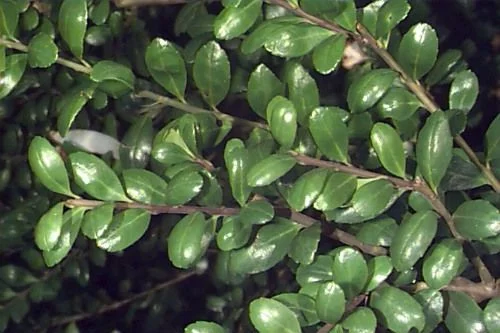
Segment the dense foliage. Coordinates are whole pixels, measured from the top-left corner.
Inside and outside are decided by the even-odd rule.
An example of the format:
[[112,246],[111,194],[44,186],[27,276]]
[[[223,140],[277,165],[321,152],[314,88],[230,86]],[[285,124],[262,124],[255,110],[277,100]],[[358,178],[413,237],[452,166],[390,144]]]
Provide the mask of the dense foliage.
[[278,333],[405,332],[500,333],[500,195],[500,117],[489,102],[499,92],[491,79],[482,91],[472,67],[487,76],[498,71],[499,61],[486,52],[485,42],[499,49],[496,22],[499,2],[458,1],[453,11],[473,28],[463,42],[451,29],[454,19],[440,13],[446,5],[418,0],[222,0],[218,1],[146,0],[1,0],[0,5],[0,212],[0,332],[173,332],[206,333],[245,332]]

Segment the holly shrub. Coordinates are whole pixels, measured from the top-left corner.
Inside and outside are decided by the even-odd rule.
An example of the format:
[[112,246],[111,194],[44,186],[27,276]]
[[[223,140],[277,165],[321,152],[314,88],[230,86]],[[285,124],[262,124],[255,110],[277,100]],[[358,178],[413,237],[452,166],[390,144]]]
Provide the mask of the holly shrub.
[[[420,0],[219,0],[1,0],[0,5],[0,193],[0,332],[167,332],[210,333],[237,332],[286,333],[437,332],[468,333],[500,333],[500,195],[500,115],[484,102],[495,90],[488,84],[481,90],[471,64],[491,77],[498,69],[498,60],[483,47],[498,30],[499,2],[449,1],[438,4]],[[483,39],[458,39],[475,34]],[[463,19],[453,25],[454,14]]]

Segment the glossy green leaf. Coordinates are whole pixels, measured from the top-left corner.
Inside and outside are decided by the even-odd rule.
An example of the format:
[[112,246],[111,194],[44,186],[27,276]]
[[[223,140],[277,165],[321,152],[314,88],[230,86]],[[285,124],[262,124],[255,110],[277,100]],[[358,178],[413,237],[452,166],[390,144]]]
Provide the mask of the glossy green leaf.
[[423,332],[428,333],[434,332],[434,330],[437,326],[437,325],[443,321],[444,302],[442,294],[438,290],[430,289],[426,289],[416,293],[414,297],[421,305],[423,309],[424,314],[426,318],[426,323]]
[[394,266],[398,271],[402,271],[410,269],[425,253],[430,245],[437,231],[437,215],[432,211],[422,211],[414,214],[404,220],[396,231],[390,247],[391,258]]
[[322,321],[330,323],[335,323],[340,320],[345,310],[346,302],[346,298],[342,289],[339,285],[332,281],[328,282],[325,282],[320,285],[316,297],[316,309],[318,316],[318,318]]
[[223,251],[228,251],[240,248],[245,245],[248,241],[250,237],[252,229],[250,224],[246,224],[239,218],[234,216],[224,217],[222,228],[218,231],[216,239],[218,248]]
[[377,325],[377,323],[375,315],[371,309],[366,307],[358,307],[355,311],[350,314],[347,318],[343,320],[342,324],[343,328],[348,330],[349,332],[366,333],[374,333]]
[[325,75],[329,74],[337,69],[343,56],[344,50],[346,43],[346,37],[341,34],[337,34],[327,39],[320,44],[316,47],[314,49],[312,57],[314,66],[316,70],[320,73]]
[[175,267],[186,269],[195,264],[201,257],[204,253],[211,239],[211,234],[206,232],[209,226],[202,213],[196,212],[186,216],[178,222],[176,224],[170,233],[167,243],[168,249],[168,254],[169,258]]
[[99,0],[98,3],[93,6],[90,10],[89,17],[95,25],[100,25],[104,24],[107,20],[109,15],[110,9],[110,1],[108,0]]
[[332,269],[334,280],[343,290],[347,299],[353,299],[364,287],[368,278],[368,268],[362,254],[358,251],[350,247],[346,247],[339,250],[335,255]]
[[321,233],[321,229],[319,224],[312,226],[300,231],[296,238],[293,241],[290,250],[288,254],[296,263],[306,265],[311,264],[314,260],[320,239]]
[[77,152],[69,155],[69,158],[75,179],[76,184],[91,196],[97,199],[107,201],[131,201],[126,197],[119,179],[112,169],[102,160],[93,155],[82,152]]
[[409,12],[411,7],[406,0],[388,0],[380,9],[378,15],[377,25],[376,32],[376,36],[381,37],[386,35],[397,26],[397,24],[403,20],[407,16]]
[[143,116],[132,124],[125,134],[122,140],[122,147],[120,147],[120,160],[124,168],[145,168],[149,160],[152,148],[153,134],[153,122],[151,118],[147,116]]
[[420,103],[416,96],[405,89],[400,87],[393,87],[388,91],[376,105],[377,110],[380,115],[385,118],[391,118],[397,120],[405,120],[411,117],[417,110],[420,106]]
[[316,83],[314,79],[303,66],[296,62],[287,64],[286,73],[285,75],[288,88],[289,99],[294,103],[297,114],[297,119],[300,125],[304,125],[306,124],[313,109],[319,106],[319,91]]
[[431,204],[427,198],[422,194],[420,192],[412,191],[408,199],[408,203],[409,205],[414,211],[431,210],[433,209]]
[[330,1],[301,0],[300,5],[304,10],[313,15],[338,24],[344,28],[352,31],[355,30],[356,16],[356,10],[354,1],[350,0]]
[[397,77],[397,75],[393,70],[381,68],[383,69],[376,69],[369,71],[358,78],[350,85],[348,90],[347,101],[350,111],[354,113],[360,113],[367,110],[375,105],[390,88]]
[[64,202],[60,202],[54,206],[40,218],[35,228],[34,235],[35,242],[39,249],[43,251],[47,251],[52,249],[57,243],[61,234],[63,222],[63,212]]
[[387,328],[395,332],[409,332],[413,328],[420,332],[425,327],[425,317],[421,305],[407,293],[397,288],[390,286],[384,286],[384,287],[377,289],[371,293],[369,305],[372,309],[376,310],[378,322]]
[[406,159],[402,140],[399,135],[393,127],[384,123],[377,123],[373,126],[370,137],[372,146],[373,146],[382,165],[387,171],[401,178],[405,178]]
[[466,112],[469,112],[475,104],[479,91],[479,85],[477,77],[472,71],[468,70],[464,70],[456,75],[452,83],[450,88],[449,99],[449,109],[455,109],[462,110]]
[[187,77],[184,60],[179,52],[171,42],[160,38],[155,38],[149,45],[146,50],[145,57],[145,63],[154,80],[159,84],[167,91],[175,96],[180,100],[184,100],[184,93],[187,82]]
[[220,103],[226,96],[229,91],[231,74],[230,76],[230,65],[226,53],[217,42],[211,41],[200,48],[197,53],[193,67],[193,77],[196,85],[208,104],[213,107]]
[[432,288],[439,289],[446,285],[459,273],[459,269],[462,263],[465,258],[462,249],[462,245],[457,241],[453,239],[445,239],[434,245],[430,250],[428,255],[424,261],[422,271],[425,282]]
[[204,321],[195,321],[197,322],[191,324],[187,326],[184,330],[185,333],[224,333],[226,332],[224,328],[216,323]]
[[19,82],[24,73],[26,66],[28,58],[27,54],[12,54],[14,55],[7,56],[5,62],[5,70],[2,74],[2,79],[0,82],[0,99],[2,99],[10,93]]
[[173,165],[194,160],[194,157],[191,151],[187,150],[181,146],[171,142],[163,142],[155,145],[151,153],[153,158],[157,161],[163,164],[168,165]]
[[292,156],[283,154],[275,154],[270,156],[259,162],[250,168],[247,175],[247,182],[249,186],[254,187],[259,187],[269,185],[282,176],[295,166],[296,160]]
[[450,129],[446,115],[441,111],[436,111],[428,117],[418,136],[416,147],[416,155],[419,170],[424,178],[433,190],[436,191],[437,187],[444,176],[452,158],[453,139],[451,135]]
[[15,31],[18,25],[19,18],[19,14],[18,10],[14,1],[7,0],[0,2],[0,35],[4,35],[10,38],[14,38]]
[[268,202],[264,200],[255,200],[248,203],[242,207],[240,212],[239,217],[242,222],[246,224],[264,224],[270,221],[274,218],[274,207]]
[[64,137],[68,132],[76,118],[82,109],[92,97],[96,88],[95,84],[85,82],[78,85],[64,94],[57,104],[57,108],[59,111],[59,115],[57,121],[57,128],[60,135]]
[[276,96],[283,93],[283,84],[269,68],[263,64],[259,64],[251,74],[248,82],[247,97],[248,102],[253,111],[263,118],[266,118],[266,109],[270,101]]
[[28,159],[31,169],[45,187],[54,192],[73,197],[76,196],[71,192],[69,182],[67,171],[65,167],[64,162],[54,147],[50,144],[48,140],[42,137],[35,136],[31,142],[28,151]]
[[400,64],[412,79],[419,79],[432,69],[436,60],[438,52],[438,39],[435,30],[429,25],[425,23],[418,23],[411,28],[403,37],[399,46],[398,55],[397,57]]
[[64,0],[60,6],[58,20],[58,30],[63,40],[65,41],[73,55],[80,59],[83,57],[83,45],[87,24],[88,13],[86,0]]
[[295,140],[297,129],[297,113],[293,103],[284,97],[280,96],[275,96],[269,103],[266,110],[266,116],[271,132],[278,143],[282,146],[287,149],[291,148]]
[[291,310],[293,311],[298,320],[301,327],[310,326],[315,324],[319,322],[319,319],[317,315],[316,310],[315,300],[311,297],[307,295],[296,293],[282,293],[284,294],[279,294],[273,297],[274,300],[276,300],[285,305]]
[[43,257],[45,262],[48,267],[53,267],[64,259],[68,254],[72,247],[75,240],[78,235],[83,217],[84,213],[87,208],[77,207],[64,213],[62,230],[57,243],[51,250],[43,251]]
[[362,224],[359,230],[356,235],[356,238],[364,243],[372,245],[381,246],[390,246],[394,235],[394,231],[397,227],[396,221],[391,218],[386,218],[382,217]]
[[31,39],[28,45],[28,60],[31,67],[36,68],[46,68],[54,64],[58,57],[58,50],[57,46],[49,35],[43,32],[40,32]]
[[500,115],[497,115],[490,125],[487,131],[485,136],[486,154],[488,161],[495,159],[500,159]]
[[328,170],[322,169],[314,169],[305,173],[298,178],[292,186],[288,195],[287,198],[288,203],[292,209],[299,212],[307,208],[313,204],[322,191],[326,180],[329,175]]
[[368,269],[368,277],[366,285],[363,289],[367,292],[371,291],[378,287],[380,284],[386,280],[393,270],[393,266],[390,258],[386,256],[378,256],[369,260],[367,265]]
[[387,209],[389,204],[393,201],[393,199],[397,192],[393,185],[388,181],[384,179],[379,179],[367,183],[360,187],[354,194],[351,201],[353,209],[360,215],[366,217],[375,217]]
[[289,250],[291,244],[298,232],[300,227],[296,224],[286,219],[279,218],[273,223],[267,224],[261,227],[257,233],[256,238],[250,246],[234,251],[231,255],[230,265],[235,272],[241,274],[255,274],[265,271],[274,266],[283,259]]
[[116,252],[121,251],[129,247],[138,241],[143,236],[147,229],[152,215],[146,209],[133,208],[132,209],[128,209],[115,215],[111,224],[102,236],[98,238],[96,242],[98,247],[109,252]]
[[444,322],[445,322],[447,328],[453,333],[486,333],[487,331],[486,327],[483,321],[483,317],[481,309],[471,297],[461,292],[450,291],[446,293],[448,297],[447,311]]
[[147,204],[160,205],[166,202],[167,183],[161,177],[150,171],[142,169],[127,169],[123,171],[123,177],[125,189],[128,196],[135,201]]
[[348,201],[352,196],[356,189],[357,184],[356,177],[351,175],[339,172],[331,172],[325,183],[322,191],[319,195],[314,203],[314,208],[323,211],[331,210],[339,207]]
[[440,184],[440,188],[446,191],[453,190],[465,190],[475,188],[489,183],[487,179],[465,153],[463,150],[454,147],[453,152],[453,156],[449,166]]
[[334,261],[332,256],[326,255],[320,255],[315,258],[314,263],[307,265],[303,264],[299,265],[296,275],[296,279],[298,283],[302,286],[312,283],[319,282],[333,281],[333,267]]
[[251,189],[247,182],[246,178],[249,168],[249,162],[250,164],[248,153],[242,141],[238,139],[232,139],[227,142],[224,153],[225,164],[228,171],[230,185],[232,194],[235,200],[242,206],[245,204],[251,192]]
[[227,40],[240,36],[246,32],[250,28],[251,28],[261,12],[262,0],[244,0],[233,6],[228,6],[222,10],[215,20],[214,25],[214,34],[218,39]]
[[296,17],[288,16],[278,17],[267,20],[257,26],[255,30],[245,38],[241,44],[241,50],[243,54],[248,55],[252,54],[259,50],[267,41],[270,36],[289,26],[291,24],[299,24],[302,22],[300,18]]
[[314,140],[322,154],[323,154],[329,159],[335,161],[339,161],[344,163],[348,163],[348,132],[347,127],[338,114],[333,112],[329,109],[323,108],[315,108],[312,112],[309,118],[309,129]]
[[189,26],[193,24],[195,20],[199,19],[199,18],[208,14],[204,3],[200,2],[189,2],[181,8],[179,12],[176,17],[174,28],[175,35],[177,36],[188,31]]
[[300,333],[301,331],[299,321],[293,311],[280,302],[272,299],[264,298],[259,298],[251,301],[249,308],[249,314],[251,322],[259,333],[272,333],[276,332],[289,333]]
[[500,233],[500,213],[498,209],[489,202],[481,199],[482,200],[469,200],[460,205],[453,214],[453,219],[455,223],[457,231],[466,238],[472,240],[478,240],[499,235]]
[[134,89],[135,77],[130,68],[116,62],[107,60],[103,60],[96,63],[92,68],[90,75],[92,81],[99,83],[99,88],[114,98],[117,98]]
[[113,220],[113,216],[114,206],[112,203],[105,203],[85,213],[82,224],[81,230],[84,235],[91,239],[96,239],[102,237],[109,227]]
[[500,331],[500,298],[497,297],[490,300],[484,309],[483,314],[483,320],[488,331],[489,332],[496,332]]
[[184,204],[188,202],[198,195],[201,191],[204,183],[203,178],[198,172],[194,171],[187,170],[178,173],[172,178],[168,184],[165,196],[166,203],[170,205],[180,205]]
[[450,49],[443,52],[438,58],[433,68],[426,77],[425,80],[426,84],[431,86],[437,84],[447,76],[452,71],[454,67],[459,61],[462,57],[462,51],[455,49]]

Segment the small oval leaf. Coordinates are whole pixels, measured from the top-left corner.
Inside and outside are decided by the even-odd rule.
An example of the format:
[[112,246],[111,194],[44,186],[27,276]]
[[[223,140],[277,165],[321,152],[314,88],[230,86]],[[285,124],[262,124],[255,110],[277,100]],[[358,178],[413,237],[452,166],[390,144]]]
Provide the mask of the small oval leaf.
[[254,187],[259,187],[269,185],[282,176],[295,166],[296,160],[292,156],[283,154],[276,154],[268,157],[254,165],[248,172],[247,177],[247,181],[249,186]]

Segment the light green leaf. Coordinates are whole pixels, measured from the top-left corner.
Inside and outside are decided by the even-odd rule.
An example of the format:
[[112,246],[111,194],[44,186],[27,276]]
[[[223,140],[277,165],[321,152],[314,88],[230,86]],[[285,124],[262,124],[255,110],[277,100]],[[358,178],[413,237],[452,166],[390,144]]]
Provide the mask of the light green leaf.
[[423,332],[426,333],[433,333],[438,324],[442,322],[443,318],[444,302],[442,294],[438,290],[430,289],[426,289],[416,293],[414,297],[421,305],[423,309],[426,319],[426,323]]
[[387,171],[401,178],[405,178],[406,159],[402,140],[399,135],[393,127],[384,123],[377,123],[373,126],[370,137],[372,146],[373,146],[382,165]]
[[316,309],[318,316],[318,318],[322,321],[330,323],[335,323],[340,320],[345,311],[346,301],[344,293],[342,289],[339,285],[332,281],[328,282],[325,282],[320,285],[317,292],[316,299]]
[[423,256],[432,242],[437,231],[437,215],[431,210],[418,212],[405,219],[396,231],[390,247],[390,251],[393,264],[396,269],[401,272],[412,268],[417,261]]
[[338,34],[330,37],[314,48],[313,55],[313,63],[316,70],[320,73],[325,75],[329,74],[337,69],[339,64],[342,59],[343,54],[346,43],[346,38],[343,34]]
[[196,321],[196,322],[189,325],[185,328],[184,332],[187,333],[224,333],[226,332],[224,328],[216,323],[203,321]]
[[448,297],[447,312],[444,322],[449,330],[454,333],[487,333],[486,327],[483,321],[483,317],[481,309],[474,300],[467,295],[461,292],[451,291],[447,292]]
[[338,114],[333,112],[332,108],[323,108],[319,107],[314,109],[310,115],[309,120],[309,129],[313,138],[321,153],[325,155],[328,159],[345,163],[349,161],[348,154],[348,132],[347,127]]
[[356,235],[356,238],[364,243],[377,246],[390,246],[394,235],[394,230],[398,227],[395,220],[391,218],[382,217],[374,220],[363,223],[360,228]]
[[193,67],[193,77],[196,85],[208,104],[212,107],[214,107],[224,99],[229,91],[230,83],[230,65],[226,53],[217,42],[211,41],[200,48],[197,53]]
[[292,209],[299,212],[307,208],[313,204],[323,190],[323,187],[328,176],[328,170],[322,169],[314,169],[305,173],[298,178],[292,186],[287,196],[288,203]]
[[401,87],[394,87],[389,89],[389,90],[376,105],[377,110],[380,115],[385,118],[391,118],[397,120],[405,120],[411,117],[417,110],[421,105],[419,101],[415,95],[411,93],[407,90]]
[[320,255],[315,258],[313,263],[308,265],[304,264],[299,265],[296,275],[296,279],[299,284],[303,287],[309,284],[313,283],[322,282],[333,281],[333,268],[334,260],[332,256],[328,255]]
[[244,206],[251,192],[251,189],[247,182],[246,178],[249,167],[249,158],[248,153],[242,141],[238,139],[232,139],[227,142],[224,153],[225,164],[228,171],[230,187],[233,197],[239,204],[240,206]]
[[274,300],[276,300],[285,305],[291,310],[293,311],[298,320],[301,327],[314,325],[319,322],[315,307],[315,300],[311,297],[307,295],[295,293],[282,293],[284,294],[279,294],[273,297]]
[[85,213],[82,224],[82,233],[86,236],[91,239],[96,239],[102,237],[107,230],[113,219],[113,215],[114,207],[113,203],[105,203]]
[[295,140],[297,129],[297,113],[293,103],[286,98],[281,96],[275,96],[269,103],[266,110],[266,116],[271,132],[278,143],[287,149],[291,148]]
[[261,12],[262,0],[244,0],[233,6],[226,6],[218,15],[214,23],[214,34],[218,39],[227,40],[235,38],[244,34],[247,30],[251,28]]
[[399,62],[403,68],[409,75],[412,79],[419,79],[432,69],[436,60],[438,52],[438,39],[435,30],[429,25],[425,23],[418,23],[411,28],[403,37],[400,43],[398,53],[398,57]]
[[248,241],[251,235],[252,230],[251,225],[245,223],[239,218],[235,216],[224,217],[222,228],[218,231],[216,239],[218,248],[223,251],[228,251],[240,248],[245,245]]
[[4,35],[10,38],[14,38],[14,36],[17,26],[18,26],[19,14],[16,3],[10,0],[6,0],[4,1],[0,1],[0,35]]
[[239,216],[240,220],[244,223],[249,225],[254,224],[264,224],[270,221],[274,218],[274,207],[268,202],[264,200],[255,200],[248,203],[244,206],[242,206]]
[[306,125],[312,110],[319,106],[319,91],[315,80],[302,65],[296,62],[291,62],[287,64],[285,77],[288,88],[289,98],[294,104],[297,112],[297,119],[300,125]]
[[497,297],[490,300],[486,306],[483,312],[483,320],[489,332],[495,332],[500,331],[500,298]]
[[186,170],[180,172],[173,177],[168,184],[165,196],[166,203],[169,205],[180,205],[184,204],[188,202],[198,195],[201,191],[203,187],[204,181],[202,176],[196,171]]
[[248,102],[253,111],[263,118],[266,118],[266,109],[269,103],[274,97],[283,93],[284,85],[266,65],[260,63],[251,74],[248,82],[247,97]]
[[465,111],[467,113],[471,110],[475,103],[479,92],[479,85],[477,77],[472,71],[468,70],[463,71],[458,73],[453,80],[450,88],[449,99],[449,109],[456,109]]
[[116,252],[121,251],[129,247],[138,241],[145,233],[149,225],[151,215],[146,209],[132,208],[119,213],[114,216],[113,220],[103,235],[97,239],[96,243],[98,247],[109,252]]
[[73,55],[80,59],[83,57],[83,45],[87,24],[88,13],[86,0],[64,0],[59,9],[58,24],[58,29],[61,36],[68,46]]
[[126,197],[119,179],[112,169],[102,160],[93,155],[82,152],[77,152],[69,155],[69,159],[73,170],[76,184],[91,196],[97,199],[107,201],[123,201],[130,202],[130,200]]
[[169,41],[159,38],[155,38],[149,45],[146,50],[145,57],[145,63],[154,80],[159,84],[167,91],[175,96],[180,100],[184,100],[184,93],[187,82],[187,75],[184,60],[175,46]]
[[500,114],[495,117],[495,118],[490,125],[487,131],[485,136],[486,154],[488,161],[496,159],[500,159]]
[[320,241],[321,231],[320,224],[312,226],[300,231],[296,238],[293,241],[290,250],[288,254],[296,263],[301,264],[307,265],[312,263],[315,257],[319,242]]
[[58,57],[58,48],[57,46],[49,35],[43,32],[40,32],[31,39],[28,46],[28,59],[29,63],[32,68],[46,68],[50,66],[55,63]]
[[370,308],[364,307],[358,307],[355,311],[350,314],[347,318],[342,321],[342,326],[350,332],[367,333],[374,333],[377,325],[377,321],[374,312]]
[[452,158],[453,141],[450,130],[447,118],[443,111],[436,111],[428,117],[418,136],[416,147],[416,154],[418,167],[423,177],[435,192],[439,184],[444,176]]
[[25,54],[12,54],[14,55],[7,56],[5,62],[5,70],[2,74],[2,80],[0,80],[0,99],[2,99],[10,93],[19,82],[24,73],[26,67],[28,56]]
[[485,200],[469,200],[460,205],[453,214],[453,218],[458,232],[467,239],[474,240],[480,240],[489,237],[493,237],[500,234],[500,214],[498,209],[489,202]]
[[386,256],[377,256],[369,260],[367,265],[368,271],[368,276],[366,285],[363,289],[367,292],[371,291],[378,287],[381,283],[387,279],[393,270],[393,266],[390,258]]
[[96,63],[92,68],[90,75],[92,81],[99,83],[99,88],[114,98],[117,98],[134,89],[135,77],[130,68],[121,64],[107,60],[103,60]]
[[359,294],[360,291],[363,290],[368,278],[368,268],[365,260],[360,252],[350,247],[344,247],[337,252],[334,257],[334,261],[332,269],[334,280],[342,289],[347,299],[352,299]]
[[465,257],[462,250],[462,245],[454,239],[444,239],[432,247],[424,261],[422,271],[425,282],[432,288],[439,289],[447,285],[459,273],[459,269]]
[[60,202],[54,206],[40,218],[35,228],[34,235],[35,242],[39,249],[46,251],[53,249],[57,243],[61,234],[63,222],[63,212],[64,202]]
[[123,178],[126,192],[130,198],[136,201],[147,204],[160,205],[166,202],[167,183],[161,177],[150,171],[142,169],[127,169],[123,171]]
[[277,332],[284,333],[300,333],[301,329],[296,315],[288,307],[276,300],[265,298],[259,298],[250,302],[249,312],[250,320],[259,333],[273,333]]
[[322,191],[314,203],[314,208],[323,211],[331,210],[339,207],[348,201],[352,196],[356,189],[357,184],[356,177],[348,174],[337,172],[331,172],[326,182]]
[[28,159],[31,169],[45,187],[54,192],[73,197],[77,197],[71,192],[70,188],[68,176],[63,160],[54,147],[43,137],[35,136],[30,144],[28,152]]
[[108,0],[99,0],[98,3],[93,6],[90,10],[89,17],[92,21],[94,24],[99,25],[105,24],[107,20],[109,15],[110,9],[110,1]]
[[383,68],[381,69],[376,69],[369,71],[358,78],[350,85],[348,90],[347,101],[350,111],[354,113],[360,113],[367,110],[372,107],[377,103],[393,84],[394,80],[397,78],[397,74],[393,70]]
[[259,187],[269,185],[279,178],[285,174],[295,166],[296,162],[295,158],[289,155],[281,154],[274,154],[262,160],[250,168],[247,175],[247,182],[249,186],[254,187]]
[[354,194],[351,202],[355,212],[364,217],[373,217],[377,216],[387,209],[393,200],[397,192],[393,185],[388,181],[384,179],[379,179],[367,183],[360,187]]

